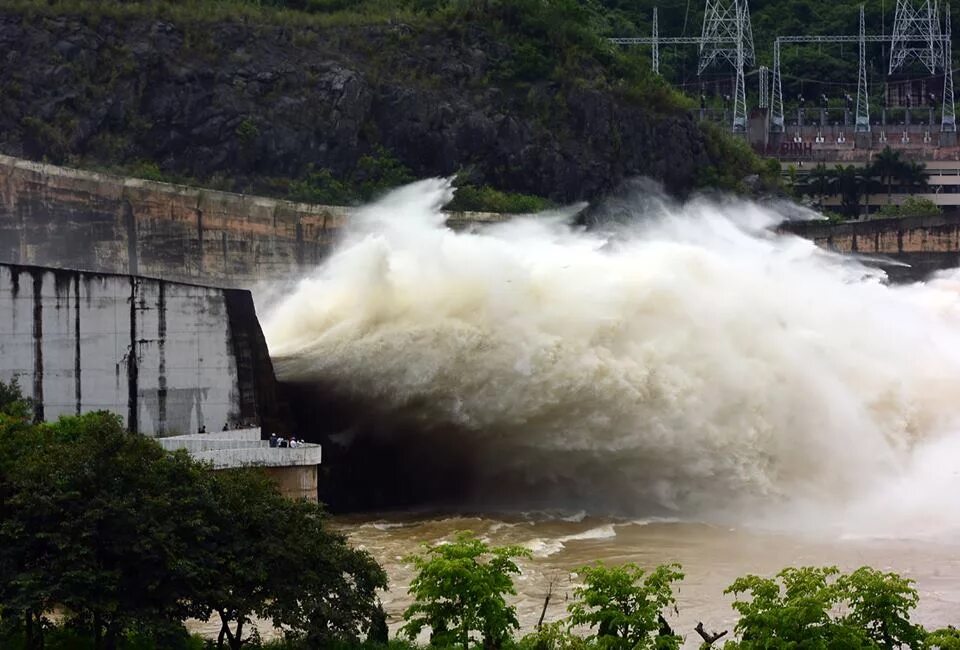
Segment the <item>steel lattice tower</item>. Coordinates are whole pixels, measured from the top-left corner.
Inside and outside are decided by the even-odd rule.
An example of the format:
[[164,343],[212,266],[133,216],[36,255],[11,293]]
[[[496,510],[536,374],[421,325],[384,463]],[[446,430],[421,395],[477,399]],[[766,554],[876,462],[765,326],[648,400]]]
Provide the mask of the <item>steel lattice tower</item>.
[[772,110],[771,123],[771,131],[783,133],[785,129],[784,112],[780,67],[780,60],[781,44],[778,38],[774,44],[774,53],[773,70],[771,92],[771,106]]
[[737,42],[737,50],[735,67],[736,69],[736,79],[734,99],[733,127],[733,131],[739,133],[746,132],[747,117],[744,67],[746,54],[744,40],[741,33],[741,36]]
[[659,66],[660,61],[659,54],[659,41],[658,18],[658,11],[657,7],[653,7],[652,26],[652,69],[655,75],[660,75]]
[[754,45],[748,0],[706,0],[702,33],[700,41],[700,58],[698,72],[700,74],[719,57],[738,67],[738,61],[743,61],[744,65],[753,65],[755,61]]
[[892,74],[913,59],[918,60],[931,74],[935,72],[941,60],[942,50],[937,0],[924,0],[918,6],[914,4],[915,0],[897,0],[891,44],[888,74]]
[[760,66],[758,69],[759,95],[759,100],[758,104],[759,108],[769,108],[769,94],[770,90],[769,69],[765,66]]
[[855,131],[870,133],[869,102],[867,82],[866,61],[865,16],[864,5],[861,3],[859,17],[859,53],[858,84],[856,108]]
[[956,132],[956,126],[952,66],[952,49],[951,38],[952,30],[951,23],[950,6],[948,3],[945,7],[945,15],[942,45],[942,62],[944,73],[944,79],[941,132]]

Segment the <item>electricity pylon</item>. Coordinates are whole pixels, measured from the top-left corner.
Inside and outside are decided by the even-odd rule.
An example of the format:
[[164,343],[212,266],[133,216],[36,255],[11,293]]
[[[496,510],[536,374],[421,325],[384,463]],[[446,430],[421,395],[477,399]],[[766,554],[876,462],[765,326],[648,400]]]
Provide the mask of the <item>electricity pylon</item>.
[[855,132],[870,133],[869,101],[868,94],[866,64],[866,50],[864,5],[861,3],[859,17],[859,52],[858,83],[855,124]]
[[888,74],[892,74],[914,59],[920,62],[932,75],[942,61],[942,41],[939,24],[937,0],[924,0],[917,5],[914,0],[897,0],[894,24],[892,34]]
[[747,66],[753,66],[755,62],[754,45],[748,0],[706,0],[704,18],[700,43],[700,58],[698,72],[700,74],[719,57],[736,67],[739,58]]

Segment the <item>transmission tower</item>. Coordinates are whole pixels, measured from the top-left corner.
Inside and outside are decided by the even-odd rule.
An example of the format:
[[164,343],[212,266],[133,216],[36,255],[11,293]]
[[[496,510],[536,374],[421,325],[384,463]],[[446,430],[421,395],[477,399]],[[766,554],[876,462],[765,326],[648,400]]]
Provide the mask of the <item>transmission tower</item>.
[[659,42],[658,19],[658,11],[657,7],[653,7],[652,28],[652,70],[655,75],[660,75],[659,66],[660,61],[659,54]]
[[770,90],[769,79],[769,68],[765,66],[760,66],[758,69],[759,95],[759,101],[758,105],[760,109],[769,108],[769,94]]
[[941,60],[942,47],[937,4],[937,0],[924,0],[918,5],[914,4],[915,0],[897,0],[891,44],[888,74],[892,74],[913,59],[918,60],[933,75]]
[[781,48],[781,43],[778,38],[774,43],[774,63],[771,91],[771,130],[774,132],[784,132],[785,121],[784,120],[784,111],[781,78],[780,54]]
[[745,51],[744,40],[741,34],[737,41],[736,72],[736,77],[734,101],[733,130],[736,134],[746,132],[747,120],[744,67],[745,59]]
[[700,58],[698,72],[700,74],[719,57],[738,67],[741,59],[745,65],[753,66],[755,62],[754,44],[748,4],[748,0],[706,0],[702,33],[700,41]]
[[952,50],[951,37],[952,33],[950,7],[948,3],[945,7],[945,16],[942,46],[942,62],[944,73],[944,79],[941,132],[956,132],[956,123],[952,69]]
[[866,66],[866,43],[865,24],[864,5],[861,3],[859,17],[859,52],[858,83],[855,126],[855,132],[870,133],[869,105]]

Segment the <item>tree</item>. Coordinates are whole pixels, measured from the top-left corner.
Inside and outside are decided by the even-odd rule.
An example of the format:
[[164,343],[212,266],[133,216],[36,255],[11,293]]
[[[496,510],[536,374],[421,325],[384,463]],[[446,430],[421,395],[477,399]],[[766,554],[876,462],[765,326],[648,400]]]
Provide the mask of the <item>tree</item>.
[[914,161],[909,161],[904,164],[901,170],[900,179],[910,192],[926,190],[929,185],[929,175],[926,169],[926,165],[920,162]]
[[[839,571],[834,567],[821,568],[804,567],[784,569],[773,579],[749,575],[737,579],[724,593],[733,593],[736,599],[732,607],[741,615],[734,629],[741,641],[728,643],[728,647],[746,650],[776,647],[827,647],[844,636],[830,618],[830,611],[841,601],[841,589],[834,583]],[[866,647],[867,640],[864,634],[861,639],[851,639],[850,648]],[[741,600],[741,594],[751,594],[751,600]]]
[[386,588],[386,576],[380,566],[364,551],[350,548],[344,537],[328,530],[321,505],[303,500],[293,501],[282,496],[271,479],[257,469],[240,469],[212,473],[210,480],[214,511],[207,520],[218,533],[210,545],[194,547],[191,555],[200,567],[198,579],[191,597],[202,617],[219,616],[221,627],[216,644],[238,650],[249,642],[248,626],[255,616],[271,619],[276,627],[284,627],[293,636],[304,637],[314,647],[328,646],[334,641],[356,642],[368,629],[378,606],[375,590]]
[[[922,648],[927,635],[923,628],[910,622],[910,613],[919,601],[911,581],[891,573],[884,573],[865,567],[844,576],[834,567],[785,568],[773,579],[750,575],[737,579],[725,592],[735,594],[734,608],[741,615],[735,629],[741,640],[727,644],[731,649],[749,650],[773,648],[803,648],[888,649],[903,647]],[[846,614],[835,618],[840,605],[845,605]],[[752,597],[748,600],[742,599],[741,595],[748,593]]]
[[500,648],[509,637],[511,631],[519,627],[515,607],[506,603],[505,596],[516,594],[512,576],[521,573],[513,558],[530,557],[530,551],[516,546],[490,547],[471,533],[463,532],[451,543],[426,548],[425,553],[408,558],[418,572],[408,588],[414,600],[404,613],[403,633],[413,640],[425,628],[431,629],[431,643],[438,645],[454,645],[467,649],[478,632],[485,648]]
[[[288,628],[307,642],[308,647],[329,647],[336,641],[359,645],[361,638],[370,633],[375,621],[382,613],[376,590],[387,589],[387,574],[366,551],[350,548],[344,535],[328,530],[322,509],[318,504],[304,500],[294,501],[284,499],[281,524],[278,530],[280,556],[271,576],[272,596],[262,614],[271,617],[275,626]],[[284,571],[277,571],[277,566],[282,566]],[[291,580],[286,571],[295,577]]]
[[942,650],[960,650],[960,630],[951,626],[949,627],[940,629],[930,633],[926,639],[927,647]]
[[910,622],[910,612],[917,607],[919,598],[911,580],[903,578],[894,573],[885,573],[866,567],[861,568],[839,579],[837,585],[849,607],[850,612],[839,620],[840,624],[861,629],[880,647],[889,650],[903,646],[921,648],[927,632],[920,626]]
[[126,628],[165,625],[199,613],[188,598],[194,574],[189,552],[191,544],[207,537],[202,488],[206,469],[192,462],[185,453],[167,454],[154,441],[124,431],[118,417],[103,412],[62,419],[55,424],[35,426],[25,452],[18,457],[0,519],[0,541],[17,549],[9,568],[8,588],[2,593],[4,606],[34,618],[58,606],[76,628],[90,632],[95,648],[114,649]]
[[31,400],[24,397],[16,377],[14,377],[8,384],[0,380],[0,413],[5,414],[15,419],[25,420],[31,417],[33,410]]
[[656,567],[649,575],[632,563],[613,568],[599,564],[582,567],[577,571],[583,576],[584,585],[574,590],[575,601],[569,607],[571,626],[583,625],[598,629],[592,637],[605,648],[629,650],[647,648],[680,648],[681,638],[673,634],[662,615],[664,611],[675,604],[672,588],[673,583],[683,578],[679,565],[673,564]]
[[879,153],[874,158],[872,165],[874,172],[881,180],[886,185],[888,197],[887,203],[889,206],[892,202],[892,186],[894,181],[903,175],[905,168],[905,164],[901,157],[901,152],[892,150],[888,145]]
[[24,641],[28,650],[40,650],[44,646],[45,613],[58,609],[69,626],[98,650],[113,650],[131,633],[173,650],[186,641],[181,621],[187,617],[207,618],[216,612],[222,621],[218,644],[240,649],[248,639],[243,628],[256,613],[318,648],[338,641],[357,642],[379,609],[375,591],[386,587],[386,574],[366,552],[350,548],[342,535],[328,531],[319,504],[285,499],[267,476],[256,470],[212,472],[210,466],[193,461],[186,452],[167,453],[153,440],[125,431],[118,417],[103,412],[62,419],[52,425],[40,425],[0,412],[0,572],[0,614],[5,630]]
[[857,218],[860,211],[860,198],[863,188],[863,184],[861,172],[858,168],[852,165],[837,165],[835,171],[837,190],[840,196],[842,205],[842,211],[849,217]]
[[836,182],[835,176],[831,172],[824,163],[819,163],[809,174],[808,180],[810,189],[818,197],[818,209],[823,210],[823,197],[828,194]]
[[563,621],[558,621],[542,625],[535,631],[523,637],[517,644],[518,650],[590,650],[591,646],[586,640],[572,633]]

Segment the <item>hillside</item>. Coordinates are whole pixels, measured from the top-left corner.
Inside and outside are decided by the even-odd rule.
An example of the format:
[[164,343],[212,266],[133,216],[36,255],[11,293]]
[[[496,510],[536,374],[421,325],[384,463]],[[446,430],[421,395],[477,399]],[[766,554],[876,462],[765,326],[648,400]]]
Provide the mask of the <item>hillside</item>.
[[593,197],[636,175],[652,175],[677,195],[703,185],[743,189],[742,180],[765,169],[747,151],[716,130],[702,130],[689,115],[692,103],[649,74],[645,57],[610,46],[603,37],[611,14],[598,5],[567,0],[427,0],[350,2],[331,0],[268,3],[236,2],[105,2],[68,0],[45,3],[7,0],[0,2],[0,46],[6,61],[0,72],[0,152],[52,162],[320,202],[351,203],[418,176],[460,174],[466,208],[523,209]]

